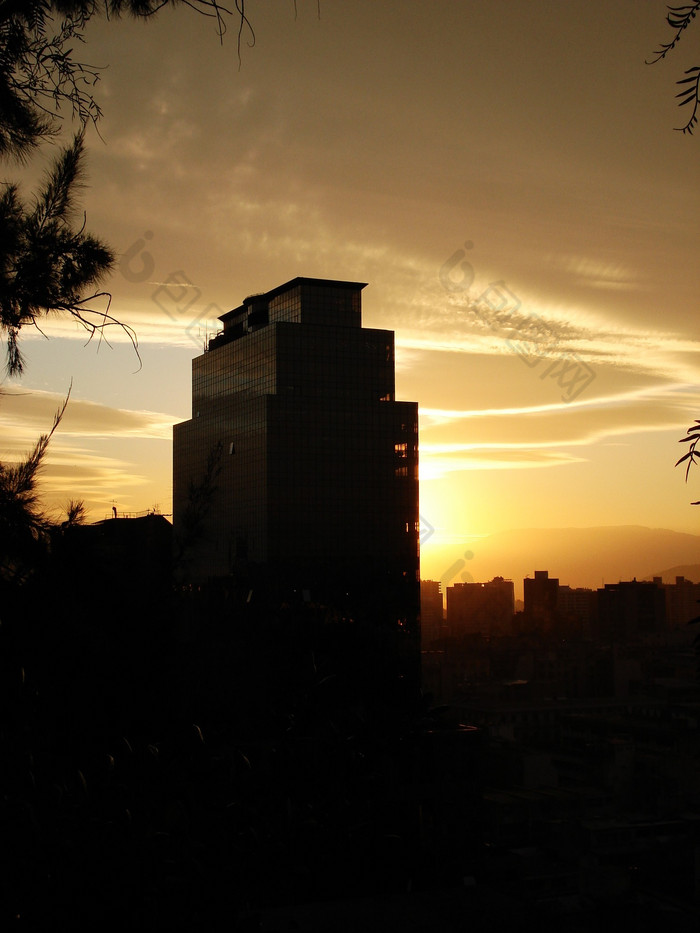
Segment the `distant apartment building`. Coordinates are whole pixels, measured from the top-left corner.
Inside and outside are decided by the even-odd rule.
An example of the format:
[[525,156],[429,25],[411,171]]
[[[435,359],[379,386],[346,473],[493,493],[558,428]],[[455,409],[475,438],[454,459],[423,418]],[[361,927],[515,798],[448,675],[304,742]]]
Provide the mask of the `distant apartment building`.
[[512,630],[515,607],[513,582],[502,577],[496,577],[489,582],[481,583],[459,583],[447,588],[447,628],[450,635],[456,637],[467,634],[481,634],[489,637],[510,634]]
[[443,596],[440,581],[422,580],[420,585],[421,589],[420,603],[421,607],[421,635],[422,645],[425,647],[437,641],[444,635],[445,627]]
[[681,576],[676,576],[674,584],[663,584],[661,577],[654,577],[653,582],[664,589],[666,602],[666,623],[668,627],[674,629],[683,627],[694,619],[700,617],[700,583],[694,583]]
[[598,591],[598,627],[600,640],[609,643],[623,644],[644,639],[662,632],[666,626],[666,595],[663,587],[656,582],[644,582],[635,580],[606,585]]
[[131,586],[139,586],[150,592],[156,592],[172,582],[172,524],[163,516],[154,512],[134,517],[114,517],[91,524],[68,525],[54,531],[52,545],[53,554],[67,566],[65,572],[69,578],[78,568],[108,592],[118,592],[124,580],[128,580]]
[[523,619],[524,627],[528,630],[536,629],[547,631],[554,627],[557,620],[557,610],[559,583],[559,578],[550,578],[547,570],[539,570],[534,572],[534,578],[526,577],[523,582],[524,586],[524,600]]
[[564,631],[581,635],[590,633],[593,629],[597,616],[597,594],[595,590],[584,588],[573,588],[567,585],[559,585],[557,593],[556,611],[559,623]]

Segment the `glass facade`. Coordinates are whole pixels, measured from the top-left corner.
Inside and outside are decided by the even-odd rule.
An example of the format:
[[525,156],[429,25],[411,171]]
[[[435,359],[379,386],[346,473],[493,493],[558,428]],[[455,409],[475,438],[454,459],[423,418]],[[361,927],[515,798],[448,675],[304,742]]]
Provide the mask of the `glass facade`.
[[299,278],[268,293],[247,298],[240,307],[222,316],[223,332],[211,341],[207,352],[193,361],[192,419],[174,427],[174,520],[176,535],[181,527],[191,489],[201,482],[211,450],[220,450],[219,472],[211,505],[204,517],[203,532],[190,559],[189,571],[192,581],[228,575],[246,561],[311,586],[325,579],[389,578],[418,581],[418,440],[417,403],[394,401],[394,332],[361,327],[361,284]]

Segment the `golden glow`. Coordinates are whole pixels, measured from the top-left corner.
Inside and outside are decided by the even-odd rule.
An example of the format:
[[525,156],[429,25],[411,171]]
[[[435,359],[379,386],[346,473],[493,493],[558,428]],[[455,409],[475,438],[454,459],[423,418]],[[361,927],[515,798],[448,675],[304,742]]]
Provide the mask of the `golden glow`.
[[[240,297],[301,275],[369,282],[362,299],[364,325],[396,331],[397,397],[420,402],[421,514],[436,530],[423,549],[424,575],[461,560],[470,535],[517,528],[636,524],[694,532],[698,481],[674,470],[679,438],[700,411],[696,257],[700,218],[696,143],[672,130],[676,113],[659,74],[636,64],[659,39],[659,9],[641,3],[630,34],[625,4],[610,4],[603,32],[595,4],[558,17],[568,55],[542,26],[549,13],[543,4],[453,5],[449,29],[436,29],[432,5],[409,0],[399,14],[375,12],[371,30],[353,4],[331,4],[320,23],[300,10],[297,22],[272,4],[257,8],[260,42],[238,62],[234,47],[180,14],[144,25],[127,21],[94,23],[89,35],[89,59],[110,64],[96,90],[105,111],[100,138],[88,131],[89,186],[82,196],[88,226],[124,255],[142,240],[148,275],[128,277],[119,266],[108,283],[114,315],[134,327],[141,343],[143,369],[117,330],[99,350],[70,324],[51,325],[56,344],[32,339],[27,374],[18,387],[37,394],[36,406],[15,396],[0,399],[0,457],[18,457],[47,426],[72,377],[74,401],[54,441],[45,486],[48,498],[66,498],[70,481],[65,465],[73,457],[76,485],[86,487],[98,518],[115,498],[143,508],[169,500],[168,424],[189,417],[190,361],[217,320]],[[439,270],[458,252],[470,286],[447,292]],[[505,315],[483,298],[497,283],[514,299]],[[589,377],[571,386],[560,362],[581,361]],[[173,276],[190,285],[158,302]],[[41,155],[29,168],[28,177],[41,171]],[[407,24],[422,46],[405,41]],[[128,49],[140,50],[137,74]],[[559,92],[564,80],[576,97]]]

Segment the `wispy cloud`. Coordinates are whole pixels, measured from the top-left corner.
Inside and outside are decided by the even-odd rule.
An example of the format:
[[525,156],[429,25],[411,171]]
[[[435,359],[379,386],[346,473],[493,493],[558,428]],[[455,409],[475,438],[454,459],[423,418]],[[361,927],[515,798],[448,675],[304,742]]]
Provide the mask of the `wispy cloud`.
[[[171,425],[180,418],[162,413],[121,409],[79,399],[71,399],[63,419],[52,439],[41,472],[40,494],[42,502],[51,514],[57,513],[69,498],[81,498],[93,517],[100,518],[109,513],[114,496],[118,496],[120,510],[148,508],[157,500],[166,508],[170,500]],[[0,460],[11,462],[19,460],[33,448],[40,435],[50,429],[54,414],[65,398],[59,394],[35,390],[26,391],[12,387],[4,389],[0,414]],[[148,441],[148,451],[141,443]]]
[[563,270],[571,279],[573,285],[584,285],[595,288],[618,290],[638,290],[641,286],[633,269],[618,262],[612,262],[590,256],[562,255],[552,254],[543,258],[543,265]]
[[692,410],[697,403],[697,387],[682,383],[671,384],[627,390],[616,394],[583,397],[567,403],[559,402],[511,407],[476,409],[453,409],[421,408],[420,413],[427,421],[424,426],[470,419],[519,416],[560,414],[570,416],[572,412],[614,408],[623,409],[642,402],[651,403],[662,402],[680,412]]
[[[172,425],[181,419],[175,416],[154,412],[119,409],[95,402],[71,398],[55,438],[133,438],[170,439]],[[26,451],[27,447],[34,444],[38,436],[50,429],[54,414],[65,398],[57,393],[34,390],[29,391],[11,387],[3,389],[3,403],[0,407],[0,445],[4,457],[16,458]]]
[[435,452],[429,446],[422,448],[422,457],[420,465],[420,480],[426,481],[444,478],[448,473],[479,471],[537,469],[571,465],[575,463],[585,462],[586,457],[577,456],[558,450],[539,449],[535,446],[529,447],[513,448],[482,446],[475,445],[469,452],[455,451],[451,457]]
[[[698,401],[693,386],[677,385],[626,391],[613,395],[576,400],[568,404],[558,403],[511,407],[461,410],[420,409],[421,433],[421,475],[425,480],[460,470],[511,469],[563,466],[588,460],[594,447],[624,445],[631,436],[681,430],[691,416]],[[504,427],[508,436],[503,438]]]
[[700,341],[661,329],[655,330],[614,329],[601,327],[572,325],[565,321],[539,316],[531,317],[518,313],[507,323],[501,314],[472,309],[444,318],[439,329],[428,326],[420,331],[402,327],[397,336],[397,352],[413,352],[515,356],[519,344],[527,345],[530,358],[546,361],[577,357],[593,367],[616,367],[656,377],[697,381],[700,374]]

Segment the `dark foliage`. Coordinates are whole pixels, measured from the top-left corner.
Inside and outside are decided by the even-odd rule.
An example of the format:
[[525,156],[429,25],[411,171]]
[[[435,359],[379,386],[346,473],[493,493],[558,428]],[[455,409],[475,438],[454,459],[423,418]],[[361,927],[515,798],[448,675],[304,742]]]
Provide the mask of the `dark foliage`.
[[47,548],[47,537],[50,526],[41,509],[38,488],[39,474],[44,461],[50,440],[61,421],[66,409],[70,395],[70,390],[60,410],[56,412],[52,428],[48,433],[41,435],[32,451],[20,462],[7,465],[0,463],[0,579],[18,584],[26,581],[42,567]]
[[[32,207],[23,204],[16,185],[4,182],[0,201],[0,329],[6,335],[8,374],[21,374],[24,365],[18,342],[21,329],[28,325],[38,326],[44,316],[55,313],[69,314],[92,335],[104,335],[105,328],[115,325],[123,327],[136,349],[136,335],[109,314],[110,296],[105,291],[84,295],[111,270],[113,254],[105,244],[85,231],[85,217],[76,216],[75,200],[82,176],[83,136],[87,123],[97,123],[102,111],[93,93],[101,69],[81,60],[77,55],[87,23],[96,16],[111,18],[127,15],[146,20],[165,8],[182,5],[215,20],[219,37],[223,37],[229,11],[213,0],[105,0],[0,0],[0,159],[23,161],[43,142],[59,133],[62,118],[72,115],[81,126],[72,144],[56,159]],[[243,31],[247,28],[255,41],[242,0],[236,0],[239,52]]]
[[[674,7],[669,5],[666,19],[668,24],[674,31],[672,39],[665,43],[661,42],[652,59],[646,63],[652,64],[667,57],[668,53],[675,49],[685,31],[691,24],[700,10],[700,2]],[[685,77],[676,82],[683,89],[675,96],[680,99],[678,105],[681,107],[690,105],[690,116],[684,125],[675,129],[685,134],[692,134],[698,122],[698,111],[700,107],[700,66],[693,66],[685,71]]]
[[[108,313],[109,295],[95,291],[86,298],[83,292],[98,283],[112,268],[113,256],[109,248],[85,230],[84,217],[76,216],[75,195],[81,184],[83,152],[83,138],[79,135],[56,159],[30,207],[23,204],[16,185],[6,184],[0,199],[0,328],[7,338],[7,370],[10,375],[21,374],[25,365],[18,343],[20,330],[28,325],[39,326],[43,318],[54,313],[70,315],[84,327],[91,336],[112,325],[123,326],[136,346],[136,337],[130,329],[121,325]],[[94,301],[102,300],[103,308],[95,308]]]
[[[679,443],[685,443],[689,444],[688,451],[682,456],[678,460],[675,465],[677,466],[685,462],[686,463],[685,478],[687,483],[691,465],[697,465],[700,460],[700,454],[697,450],[697,445],[700,440],[700,420],[696,420],[692,426],[687,431],[685,437],[679,439]],[[700,500],[690,504],[696,505],[700,504]]]
[[19,918],[27,929],[100,926],[200,930],[243,930],[256,910],[289,903],[406,892],[411,883],[430,886],[449,869],[458,878],[469,870],[477,839],[462,828],[476,824],[473,813],[475,772],[457,774],[427,747],[419,694],[408,695],[392,672],[392,647],[371,628],[325,624],[317,610],[302,606],[250,605],[225,586],[207,590],[171,589],[166,578],[118,580],[116,568],[99,567],[94,552],[66,530],[54,540],[52,564],[42,578],[6,597],[0,634],[5,700],[1,705],[6,779],[1,806],[5,841],[14,855],[6,873],[5,919]]
[[[76,58],[76,50],[84,41],[84,28],[92,18],[100,16],[111,18],[127,15],[141,19],[150,19],[166,7],[184,6],[215,20],[219,35],[223,36],[229,11],[214,0],[20,0],[1,0],[0,5],[0,157],[25,158],[38,144],[57,132],[62,115],[66,111],[78,119],[83,126],[89,122],[96,123],[102,112],[93,93],[101,68]],[[239,47],[244,28],[248,28],[253,39],[252,29],[246,17],[244,0],[236,0],[236,9],[239,20]]]

